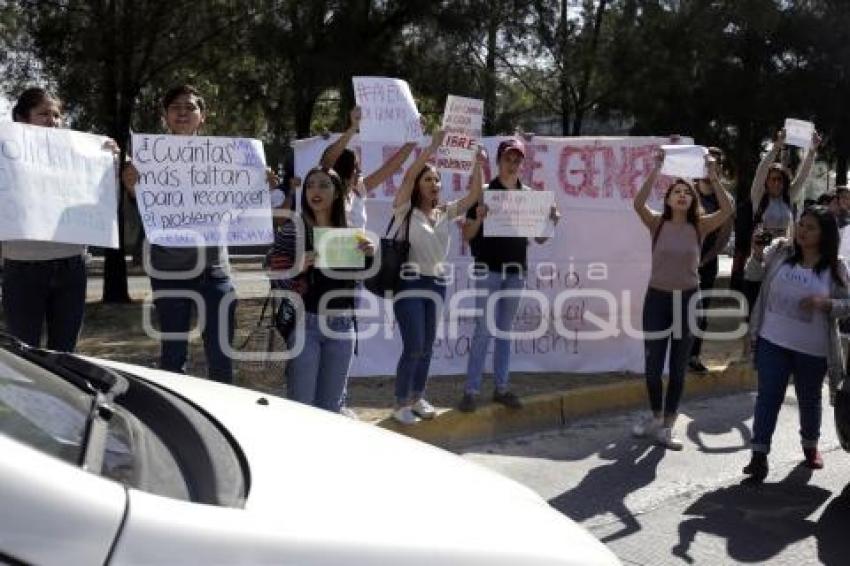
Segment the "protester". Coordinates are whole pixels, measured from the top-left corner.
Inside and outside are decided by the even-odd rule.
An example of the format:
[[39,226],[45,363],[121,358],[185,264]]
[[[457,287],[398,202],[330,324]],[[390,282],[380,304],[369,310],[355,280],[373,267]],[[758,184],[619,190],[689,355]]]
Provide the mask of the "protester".
[[[699,289],[701,294],[714,288],[719,269],[719,256],[726,248],[732,235],[734,226],[734,215],[731,215],[725,223],[716,231],[706,235],[702,243],[699,271]],[[695,184],[699,197],[699,202],[703,214],[711,214],[720,210],[720,204],[713,185],[709,179],[696,179]],[[689,369],[698,373],[705,373],[709,370],[702,362],[700,358],[703,339],[699,336],[695,336],[690,354]],[[716,160],[718,173],[724,169],[722,165],[724,160],[723,152],[718,148],[709,148],[709,154]],[[711,300],[701,296],[696,308],[704,311],[710,307]],[[700,331],[704,332],[707,328],[707,316],[700,316],[697,320],[697,325]],[[718,188],[728,192],[721,179]],[[727,196],[731,202],[731,196]]]
[[[175,247],[152,244],[150,248],[150,277],[160,329],[164,335],[161,341],[160,368],[170,371],[184,373],[188,353],[188,340],[193,308],[203,309],[205,323],[202,334],[209,378],[220,382],[233,383],[233,366],[231,358],[224,351],[225,344],[232,344],[235,326],[236,294],[230,278],[230,265],[226,246]],[[164,121],[170,134],[188,136],[198,135],[206,120],[207,110],[205,102],[199,91],[189,85],[182,85],[171,89],[163,96],[162,105]],[[138,172],[131,163],[124,168],[122,180],[133,198],[139,177]]]
[[813,206],[803,212],[796,228],[794,240],[779,238],[766,250],[756,241],[748,264],[763,277],[763,288],[752,312],[750,330],[758,376],[758,391],[754,412],[751,461],[742,471],[756,482],[762,482],[768,474],[767,456],[789,379],[792,374],[799,408],[801,442],[806,466],[815,470],[823,467],[823,460],[817,448],[821,424],[821,393],[824,375],[828,374],[832,393],[845,378],[844,359],[837,323],[839,318],[850,315],[850,294],[847,287],[848,279],[847,267],[838,255],[839,239],[837,224],[834,217],[824,206]]
[[[726,192],[720,185],[715,159],[709,155],[706,160],[710,181],[718,200],[719,210],[707,215],[701,213],[695,189],[684,179],[676,179],[665,192],[663,213],[659,214],[645,204],[658,177],[664,158],[663,152],[659,152],[654,168],[643,184],[634,201],[634,208],[652,236],[652,261],[651,274],[643,308],[643,323],[646,363],[645,377],[652,414],[633,427],[634,436],[654,436],[658,443],[668,448],[678,450],[682,448],[682,443],[673,430],[678,414],[678,406],[683,392],[685,371],[692,341],[692,331],[689,325],[688,309],[699,284],[698,270],[702,243],[708,235],[726,223],[732,214],[733,206]],[[669,343],[669,381],[665,399],[663,395],[662,373]]]
[[833,200],[834,209],[833,210],[837,220],[839,229],[841,229],[850,224],[850,189],[846,186],[838,186],[835,190],[835,196]]
[[347,147],[353,137],[359,130],[362,114],[360,107],[354,107],[350,113],[350,126],[335,142],[326,149],[321,158],[321,167],[331,168],[338,173],[344,183],[346,212],[349,226],[366,229],[367,219],[365,203],[369,192],[379,186],[399,170],[416,146],[414,142],[406,143],[397,151],[377,170],[364,177],[356,153]]
[[[347,228],[344,183],[333,170],[317,167],[307,173],[301,195],[300,213],[284,223],[276,238],[274,253],[279,254],[285,269],[293,268],[298,273],[286,280],[272,281],[272,286],[287,289],[298,287],[303,302],[304,318],[303,327],[297,327],[288,338],[288,348],[293,349],[299,341],[296,332],[303,332],[303,346],[286,366],[287,398],[336,413],[340,413],[356,340],[355,303],[356,280],[325,272],[314,266],[317,256],[314,245],[313,228]],[[368,258],[374,254],[375,244],[364,237],[357,246]],[[306,252],[302,265],[298,263],[297,244],[299,230],[303,232]]]
[[[813,133],[812,144],[793,179],[789,170],[776,160],[785,143],[785,130],[781,129],[777,134],[772,147],[759,164],[751,188],[751,201],[753,209],[753,231],[761,245],[769,245],[772,239],[779,237],[789,237],[794,218],[793,204],[797,203],[805,183],[809,177],[821,138],[817,132]],[[751,311],[757,297],[761,283],[758,274],[745,269],[743,290]]]
[[[43,328],[46,323],[47,349],[70,352],[75,350],[84,316],[87,281],[85,258],[86,245],[47,241],[7,240],[2,243],[2,255],[5,261],[2,288],[2,302],[8,332],[30,346],[39,347]],[[35,126],[53,128],[61,127],[63,118],[60,100],[42,88],[32,87],[22,92],[13,108],[12,115],[14,121]],[[104,150],[118,153],[118,147],[113,140],[106,140]]]
[[432,419],[435,415],[434,407],[424,398],[438,321],[446,288],[444,261],[448,253],[450,233],[454,220],[461,216],[479,200],[483,186],[481,169],[485,154],[480,149],[470,178],[468,192],[462,199],[440,204],[441,181],[438,171],[427,162],[444,140],[445,132],[441,130],[433,135],[431,143],[417,158],[407,171],[393,202],[394,223],[397,227],[396,234],[408,234],[410,246],[408,263],[402,273],[402,281],[393,306],[396,319],[402,337],[403,349],[397,367],[395,385],[396,406],[392,418],[403,424],[413,424],[422,419]]
[[[478,206],[469,210],[463,229],[464,239],[469,242],[476,264],[475,288],[480,294],[476,295],[476,308],[479,312],[469,353],[464,393],[458,407],[462,412],[473,412],[477,409],[476,397],[480,392],[484,365],[488,347],[493,331],[487,324],[486,311],[490,300],[497,301],[493,308],[496,326],[501,333],[510,331],[520,303],[521,291],[525,286],[525,274],[527,270],[527,259],[528,237],[484,237],[483,226],[487,213],[481,198]],[[486,190],[532,190],[520,181],[519,176],[525,155],[525,146],[520,140],[512,138],[501,142],[497,149],[498,175],[487,184]],[[510,338],[495,338],[493,361],[495,382],[493,400],[511,409],[522,408],[521,400],[510,390]],[[550,213],[551,222],[556,224],[561,216],[554,205]],[[508,292],[503,296],[493,299],[492,295],[498,292]],[[535,239],[541,244],[546,241],[546,236]]]

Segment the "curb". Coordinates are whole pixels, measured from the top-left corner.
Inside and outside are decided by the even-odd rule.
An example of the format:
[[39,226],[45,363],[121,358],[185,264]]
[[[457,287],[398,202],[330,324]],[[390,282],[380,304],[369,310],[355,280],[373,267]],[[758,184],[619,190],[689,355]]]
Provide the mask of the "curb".
[[[532,396],[523,399],[524,407],[520,410],[513,410],[494,404],[479,407],[475,413],[469,414],[453,409],[440,412],[435,419],[410,426],[401,425],[390,418],[379,421],[378,426],[445,449],[455,449],[470,445],[562,426],[575,419],[603,413],[640,408],[647,404],[644,380],[636,376],[620,382],[596,386],[588,386],[566,391]],[[749,362],[734,362],[724,367],[716,367],[704,375],[688,374],[684,400],[753,390],[756,386],[756,375]]]

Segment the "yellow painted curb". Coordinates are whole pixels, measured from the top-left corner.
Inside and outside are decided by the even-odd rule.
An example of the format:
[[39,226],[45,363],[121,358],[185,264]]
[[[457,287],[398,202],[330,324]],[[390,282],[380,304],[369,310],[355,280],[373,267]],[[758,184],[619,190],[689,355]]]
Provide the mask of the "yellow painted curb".
[[[638,408],[647,404],[644,380],[639,375],[619,382],[527,397],[522,399],[524,407],[519,411],[492,404],[481,407],[474,413],[468,414],[455,410],[447,410],[439,413],[435,419],[408,426],[402,425],[389,418],[379,422],[379,426],[437,446],[450,449],[525,433],[559,427],[574,419],[601,413]],[[756,383],[755,372],[748,363],[734,362],[725,367],[718,367],[703,375],[689,374],[685,388],[685,398],[691,398],[725,394],[755,389]]]

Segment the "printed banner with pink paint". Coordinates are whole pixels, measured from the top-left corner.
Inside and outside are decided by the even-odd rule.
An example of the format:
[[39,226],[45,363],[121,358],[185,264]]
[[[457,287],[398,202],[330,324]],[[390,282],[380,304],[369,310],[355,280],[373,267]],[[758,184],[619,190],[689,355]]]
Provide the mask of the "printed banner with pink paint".
[[[643,371],[643,343],[640,337],[642,302],[650,272],[650,237],[631,206],[633,198],[652,167],[654,150],[670,140],[659,137],[621,138],[562,138],[536,137],[525,142],[526,154],[521,179],[533,189],[553,192],[562,216],[551,238],[544,244],[530,243],[526,288],[513,329],[511,369],[523,372],[572,372]],[[431,366],[431,375],[465,374],[475,321],[476,277],[469,249],[460,236],[463,219],[457,219],[449,252],[450,280]],[[390,304],[364,291],[360,309],[371,311],[358,316],[359,352],[353,363],[352,376],[394,375],[401,347]],[[391,201],[403,177],[404,167],[369,195],[367,227],[376,238],[383,234],[391,214]],[[295,142],[296,174],[302,176],[319,161],[322,152],[335,137],[306,139]],[[358,153],[365,174],[375,170],[398,149],[398,145],[359,142],[356,136],[350,147]],[[443,173],[443,197],[447,202],[462,197],[467,189],[468,175]],[[502,137],[482,138],[489,155],[485,180],[496,175],[495,150]],[[649,203],[657,208],[669,179],[660,177]],[[492,344],[486,363],[490,370]]]

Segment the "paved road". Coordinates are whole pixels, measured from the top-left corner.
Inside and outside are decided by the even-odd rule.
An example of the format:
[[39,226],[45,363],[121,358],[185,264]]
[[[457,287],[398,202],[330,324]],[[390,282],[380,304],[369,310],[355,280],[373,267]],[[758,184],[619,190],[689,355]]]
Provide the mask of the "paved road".
[[[232,276],[239,298],[265,297],[269,288],[267,276],[261,271],[252,271],[234,270]],[[131,298],[140,300],[150,293],[149,277],[145,276],[128,276],[128,290]],[[88,280],[87,297],[88,301],[98,300],[102,297],[103,279],[98,276],[90,276]]]
[[826,469],[813,472],[797,465],[802,455],[798,444],[796,403],[792,394],[786,398],[770,458],[771,471],[766,484],[757,488],[741,485],[741,467],[747,463],[753,399],[750,393],[688,403],[679,428],[688,436],[683,452],[668,452],[629,437],[629,428],[637,414],[618,415],[577,422],[566,428],[464,450],[464,456],[530,486],[557,508],[599,537],[627,564],[719,564],[760,563],[801,566],[811,564],[850,565],[850,456],[838,447],[831,410],[825,410],[822,443]]

